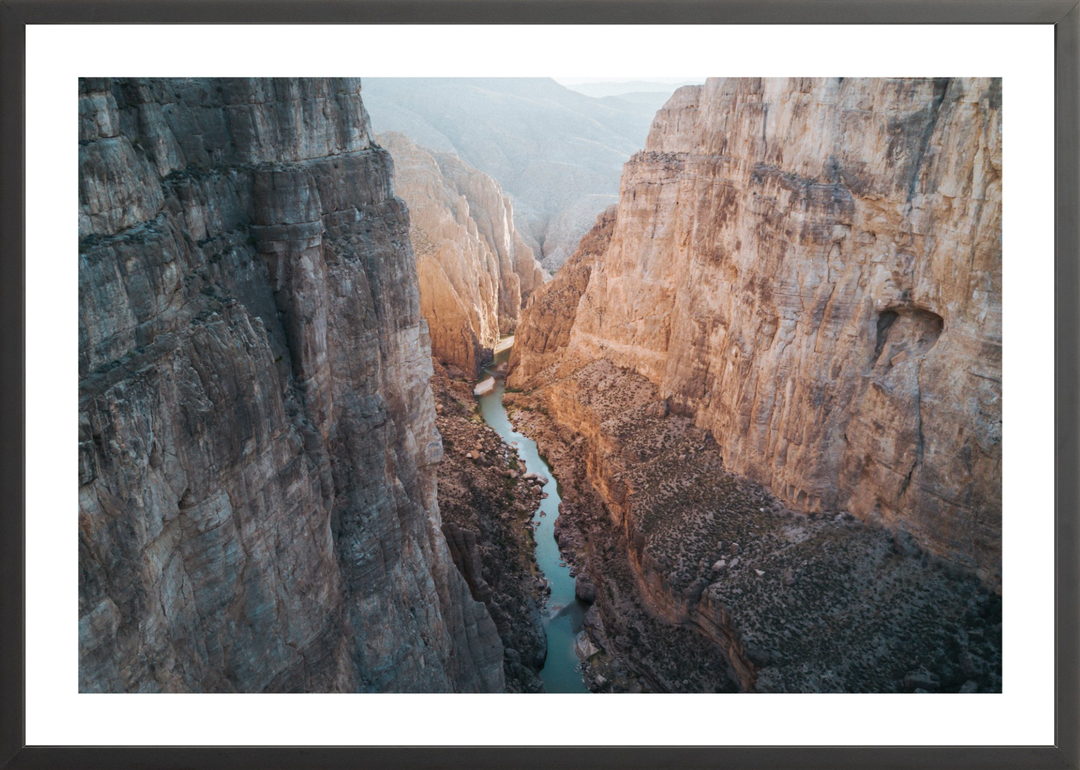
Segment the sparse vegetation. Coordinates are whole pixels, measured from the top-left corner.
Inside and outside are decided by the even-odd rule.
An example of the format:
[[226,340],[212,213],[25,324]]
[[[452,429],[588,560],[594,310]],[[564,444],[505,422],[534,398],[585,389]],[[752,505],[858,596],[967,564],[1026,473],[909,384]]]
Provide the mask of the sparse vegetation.
[[[763,690],[888,692],[911,690],[924,668],[944,692],[975,684],[982,691],[1001,690],[1000,599],[972,579],[940,566],[924,554],[902,555],[889,531],[871,528],[842,513],[810,517],[792,513],[763,488],[727,473],[713,439],[684,416],[651,417],[646,412],[658,396],[645,379],[600,360],[549,386],[520,408],[519,429],[540,440],[563,486],[564,511],[559,520],[563,550],[601,586],[603,629],[595,640],[608,651],[591,666],[610,687],[684,690],[723,689],[723,677],[702,674],[701,660],[725,660],[724,644],[746,670],[742,682]],[[674,622],[656,627],[641,619],[651,614]],[[539,399],[550,405],[553,421],[540,408]]]

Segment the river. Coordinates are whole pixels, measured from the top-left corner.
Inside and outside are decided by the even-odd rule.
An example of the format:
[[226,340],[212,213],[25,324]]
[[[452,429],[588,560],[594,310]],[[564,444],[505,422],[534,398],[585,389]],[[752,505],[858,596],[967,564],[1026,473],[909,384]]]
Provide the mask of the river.
[[[583,617],[587,607],[575,597],[575,581],[561,555],[554,536],[554,526],[561,500],[557,481],[539,452],[536,443],[513,429],[502,401],[506,383],[498,378],[492,389],[478,397],[482,417],[507,443],[515,447],[526,466],[526,473],[536,473],[551,480],[543,489],[547,494],[534,515],[537,562],[551,588],[544,626],[547,638],[547,658],[540,676],[548,693],[588,693],[580,672],[580,661],[575,651],[575,640],[582,627]],[[513,337],[501,342],[489,370],[508,360]]]

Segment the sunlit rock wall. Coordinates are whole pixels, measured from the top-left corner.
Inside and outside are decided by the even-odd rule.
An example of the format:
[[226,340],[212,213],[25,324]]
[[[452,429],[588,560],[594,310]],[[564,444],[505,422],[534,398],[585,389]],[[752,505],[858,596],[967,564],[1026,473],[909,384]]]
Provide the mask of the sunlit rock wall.
[[517,352],[511,385],[534,384],[600,357],[637,371],[658,385],[674,410],[688,413],[717,437],[728,468],[767,485],[788,504],[806,512],[838,510],[909,531],[922,546],[1000,586],[1001,540],[1001,85],[999,80],[775,79],[710,79],[704,86],[681,88],[656,116],[646,149],[626,164],[611,242],[592,262],[586,286],[573,306],[570,335],[536,333],[557,292],[557,282],[537,294],[524,315],[519,339],[537,341]]

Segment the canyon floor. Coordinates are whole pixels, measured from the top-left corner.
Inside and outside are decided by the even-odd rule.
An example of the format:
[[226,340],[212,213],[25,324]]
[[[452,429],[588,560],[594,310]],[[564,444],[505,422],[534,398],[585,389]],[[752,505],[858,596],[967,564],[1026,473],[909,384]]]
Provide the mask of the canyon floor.
[[846,514],[808,516],[791,512],[764,488],[728,473],[712,436],[686,417],[672,414],[648,380],[601,359],[534,391],[507,393],[505,400],[516,428],[537,441],[560,482],[564,502],[556,527],[561,548],[596,598],[585,620],[590,643],[585,679],[593,691],[992,692],[1001,691],[1001,600],[972,577],[953,570],[926,555],[907,537],[857,522]]
[[546,657],[546,642],[541,613],[545,600],[545,583],[536,564],[531,520],[543,494],[538,484],[526,478],[515,452],[480,418],[471,386],[459,370],[450,369],[458,377],[454,378],[436,361],[432,387],[436,402],[437,424],[445,451],[438,473],[438,497],[443,527],[454,562],[465,577],[474,599],[483,602],[494,620],[504,647],[504,669],[507,692],[541,692],[542,684],[538,675]]

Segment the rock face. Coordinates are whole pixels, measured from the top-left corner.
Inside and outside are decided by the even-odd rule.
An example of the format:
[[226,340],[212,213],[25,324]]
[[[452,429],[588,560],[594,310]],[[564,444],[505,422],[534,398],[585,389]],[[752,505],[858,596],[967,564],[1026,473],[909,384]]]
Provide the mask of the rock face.
[[799,515],[758,485],[727,471],[714,437],[687,417],[665,412],[656,386],[642,376],[600,359],[533,393],[512,394],[514,427],[535,439],[558,477],[563,501],[555,528],[563,556],[595,585],[596,618],[585,629],[605,654],[585,664],[587,682],[599,675],[618,691],[642,689],[685,692],[748,691],[783,692],[904,692],[933,677],[942,691],[960,692],[965,685],[983,693],[1001,691],[1001,599],[974,578],[937,562],[897,532],[864,524],[847,515]]
[[[616,220],[616,208],[612,206],[600,215],[593,227],[582,239],[572,257],[566,261],[534,303],[529,304],[515,338],[509,361],[509,371],[513,372],[514,382],[530,382],[550,367],[564,374],[573,368],[573,359],[565,356],[575,324],[578,305],[589,284],[594,264],[605,252],[610,243]],[[546,373],[548,380],[554,375],[554,371]]]
[[[784,502],[802,512],[843,511],[908,532],[924,549],[978,574],[990,587],[1001,588],[1001,93],[999,80],[711,79],[704,86],[681,88],[657,115],[646,148],[626,165],[611,238],[602,254],[583,254],[572,282],[555,281],[533,298],[520,326],[510,385],[536,385],[601,357],[646,376],[675,413],[687,414],[716,437],[727,469],[764,484]],[[545,333],[551,313],[562,318],[555,333]]]
[[617,98],[594,98],[571,90],[548,78],[373,78],[365,80],[365,98],[377,132],[398,131],[434,151],[454,153],[468,164],[496,179],[513,201],[517,228],[546,270],[553,272],[574,252],[578,242],[601,211],[617,201],[622,164],[643,146],[658,103],[652,93],[644,104]]
[[358,80],[83,80],[80,84],[80,532],[80,691],[489,691],[503,688],[502,648],[492,619],[456,569],[440,527],[435,473],[441,450],[430,387],[431,361],[404,204],[392,193],[390,155],[373,144]]
[[546,279],[546,275],[514,226],[512,205],[495,180],[468,166],[451,154],[430,152],[398,133],[379,134],[376,141],[390,151],[394,160],[395,192],[409,205],[410,237],[417,260],[422,312],[429,325],[433,355],[443,364],[452,364],[475,376],[485,352],[494,348],[500,337],[514,333],[522,305]]

